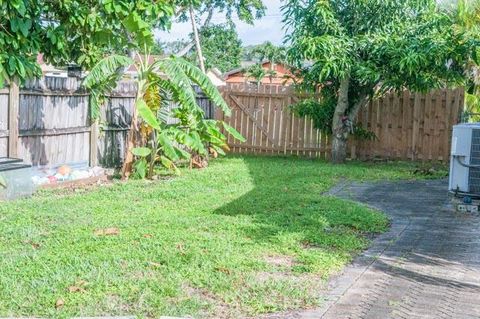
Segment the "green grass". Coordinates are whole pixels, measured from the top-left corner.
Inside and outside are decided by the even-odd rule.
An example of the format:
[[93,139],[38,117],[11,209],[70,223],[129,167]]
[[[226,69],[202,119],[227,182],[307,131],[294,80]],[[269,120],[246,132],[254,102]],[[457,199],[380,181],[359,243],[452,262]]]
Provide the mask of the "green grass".
[[[340,179],[375,180],[412,178],[412,167],[408,164],[352,164],[335,166],[322,162],[287,158],[233,158],[215,160],[207,170],[185,171],[180,177],[156,182],[134,181],[82,192],[45,192],[30,199],[0,204],[0,317],[19,316],[55,317],[113,315],[136,315],[142,317],[157,317],[161,315],[190,315],[195,317],[234,318],[284,310],[313,307],[319,304],[319,290],[327,277],[342,267],[357,253],[367,246],[366,234],[382,232],[389,226],[385,216],[357,204],[322,195]],[[95,230],[117,227],[121,233],[115,236],[97,236]],[[64,306],[55,307],[57,300],[63,300]]]

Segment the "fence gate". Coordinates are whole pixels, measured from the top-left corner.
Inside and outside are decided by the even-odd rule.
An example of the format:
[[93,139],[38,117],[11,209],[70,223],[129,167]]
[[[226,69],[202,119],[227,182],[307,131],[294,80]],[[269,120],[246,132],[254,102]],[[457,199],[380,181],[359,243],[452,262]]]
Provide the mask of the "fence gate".
[[289,106],[298,100],[291,88],[279,85],[266,85],[230,84],[222,89],[223,96],[232,111],[231,117],[225,118],[222,114],[218,114],[217,118],[222,119],[235,128],[247,139],[242,143],[229,136],[228,143],[234,153],[241,153],[292,154],[311,157],[326,157],[328,152],[328,137],[315,128],[311,119],[296,116],[289,110]]

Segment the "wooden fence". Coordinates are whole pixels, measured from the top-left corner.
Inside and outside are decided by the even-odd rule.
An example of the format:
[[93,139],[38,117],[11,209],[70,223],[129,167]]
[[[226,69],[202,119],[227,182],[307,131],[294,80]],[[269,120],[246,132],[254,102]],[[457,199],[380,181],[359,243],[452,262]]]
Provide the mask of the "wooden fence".
[[363,159],[382,158],[445,161],[449,161],[452,127],[459,122],[463,111],[464,101],[464,89],[458,89],[454,90],[439,90],[424,94],[412,94],[406,91],[401,94],[391,94],[383,98],[374,101],[360,111],[357,121],[359,125],[375,134],[377,138],[373,141],[351,140],[351,156]]
[[[75,78],[46,77],[29,81],[20,88],[16,85],[0,90],[0,157],[17,157],[22,159],[27,163],[44,166],[54,166],[63,164],[84,162],[94,166],[98,164],[108,167],[119,166],[123,160],[127,132],[130,126],[136,91],[135,83],[131,81],[120,82],[118,86],[109,96],[105,107],[101,108],[101,113],[99,124],[93,124],[90,118],[89,94],[81,86],[81,81]],[[204,110],[207,116],[213,116],[213,106],[202,93],[198,91],[198,102]],[[171,108],[176,106],[171,104]]]
[[228,142],[233,152],[244,153],[291,154],[316,157],[326,157],[329,150],[329,137],[315,128],[311,119],[296,116],[290,111],[289,106],[299,100],[293,91],[291,87],[276,85],[263,85],[259,86],[247,84],[230,84],[222,89],[222,94],[232,110],[231,118],[221,118],[237,130],[248,140],[243,143],[235,140],[229,135]]
[[[427,94],[411,94],[405,91],[402,95],[392,94],[372,102],[360,112],[357,124],[375,133],[377,137],[374,141],[350,140],[349,147],[351,157],[364,159],[376,157],[382,158],[436,160],[448,161],[452,126],[459,121],[464,99],[463,89],[437,91]],[[289,106],[300,99],[291,88],[277,85],[267,85],[231,84],[222,89],[223,95],[232,110],[232,116],[225,119],[221,113],[217,115],[239,131],[248,141],[241,143],[228,136],[228,142],[233,152],[242,153],[286,154],[314,157],[328,158],[330,151],[330,137],[315,128],[311,119],[297,116],[290,111]]]
[[[0,90],[0,157],[18,157],[31,164],[52,166],[68,163],[82,162],[110,167],[119,165],[123,160],[126,135],[130,125],[136,89],[133,82],[121,82],[115,91],[111,93],[105,106],[101,110],[101,117],[98,125],[92,125],[90,118],[89,94],[82,89],[80,81],[75,78],[48,77],[30,81],[20,88],[15,85]],[[374,157],[404,159],[437,160],[448,160],[451,127],[458,122],[462,109],[464,94],[461,89],[436,91],[425,95],[405,92],[401,95],[391,95],[371,103],[359,112],[358,124],[375,133],[378,138],[374,141],[351,140],[350,145],[351,156],[364,159]],[[227,137],[233,152],[244,153],[288,154],[312,157],[328,158],[330,150],[329,136],[316,130],[311,119],[299,117],[290,111],[289,106],[300,99],[291,88],[275,85],[254,86],[235,83],[222,89],[223,95],[232,109],[232,116],[225,120],[243,134],[248,139],[244,144]],[[214,114],[212,103],[198,91],[199,103],[209,118]],[[217,113],[217,118],[224,119],[222,114]]]

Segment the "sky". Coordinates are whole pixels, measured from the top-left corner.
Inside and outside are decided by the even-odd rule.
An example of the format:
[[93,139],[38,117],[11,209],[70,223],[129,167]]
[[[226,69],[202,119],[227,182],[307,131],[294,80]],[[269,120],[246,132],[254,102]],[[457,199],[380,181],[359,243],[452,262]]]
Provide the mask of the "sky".
[[[237,30],[244,45],[258,44],[269,41],[275,44],[281,44],[283,40],[284,35],[281,11],[281,0],[265,0],[263,1],[267,8],[265,17],[255,21],[254,26],[243,23],[237,20],[234,20],[237,26]],[[191,32],[191,24],[187,22],[188,23],[174,23],[170,32],[157,31],[155,37],[163,41],[171,41],[188,37]],[[223,14],[219,13],[214,15],[211,23],[218,24],[225,22],[226,20]]]

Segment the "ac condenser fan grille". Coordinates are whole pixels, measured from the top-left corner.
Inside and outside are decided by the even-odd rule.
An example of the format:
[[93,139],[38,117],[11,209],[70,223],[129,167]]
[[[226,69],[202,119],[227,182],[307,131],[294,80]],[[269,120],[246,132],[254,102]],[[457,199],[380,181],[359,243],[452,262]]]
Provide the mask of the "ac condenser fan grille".
[[[472,130],[472,137],[471,152],[470,165],[480,165],[480,130]],[[476,194],[480,194],[480,168],[469,168],[469,183],[470,193]]]

